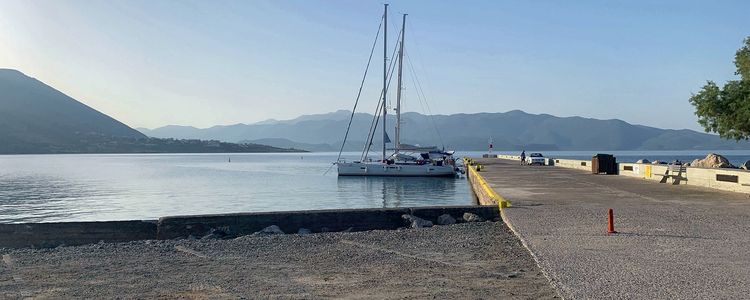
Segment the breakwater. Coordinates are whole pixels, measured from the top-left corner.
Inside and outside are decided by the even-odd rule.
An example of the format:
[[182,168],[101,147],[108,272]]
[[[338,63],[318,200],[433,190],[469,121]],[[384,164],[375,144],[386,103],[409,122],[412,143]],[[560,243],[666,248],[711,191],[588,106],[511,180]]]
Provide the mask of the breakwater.
[[122,242],[139,240],[160,239],[200,238],[218,230],[225,238],[253,234],[275,224],[285,233],[297,233],[302,227],[314,233],[319,232],[381,230],[392,230],[409,226],[401,215],[411,215],[436,223],[439,216],[448,214],[457,219],[468,212],[487,220],[493,220],[500,217],[496,206],[441,206],[435,207],[357,209],[245,213],[183,216],[169,216],[154,220],[42,223],[0,224],[0,247],[10,248],[33,247],[50,247],[79,245],[103,242]]

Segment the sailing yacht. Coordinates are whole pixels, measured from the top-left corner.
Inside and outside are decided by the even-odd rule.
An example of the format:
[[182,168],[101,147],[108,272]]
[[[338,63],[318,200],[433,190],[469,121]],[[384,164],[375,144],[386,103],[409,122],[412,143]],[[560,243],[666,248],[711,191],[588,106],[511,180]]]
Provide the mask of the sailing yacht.
[[[377,110],[374,120],[366,146],[360,161],[346,162],[339,159],[336,163],[339,176],[386,176],[455,177],[458,171],[453,158],[454,151],[445,151],[436,147],[420,147],[401,143],[401,118],[402,76],[404,52],[404,45],[406,14],[403,15],[402,25],[398,55],[398,84],[397,88],[395,136],[394,147],[391,149],[387,149],[386,144],[390,142],[389,138],[386,132],[386,121],[387,111],[386,102],[388,83],[387,34],[387,26],[388,4],[385,4],[385,11],[383,17],[383,50],[383,84],[381,104],[378,109],[382,118],[381,125],[383,137],[382,157],[379,161],[367,157],[377,125],[378,117]],[[392,154],[388,155],[386,150],[393,150]]]

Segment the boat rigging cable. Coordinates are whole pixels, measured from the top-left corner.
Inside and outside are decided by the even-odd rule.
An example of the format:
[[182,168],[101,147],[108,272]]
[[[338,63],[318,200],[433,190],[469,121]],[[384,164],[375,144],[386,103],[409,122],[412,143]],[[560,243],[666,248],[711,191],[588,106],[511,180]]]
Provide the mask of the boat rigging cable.
[[336,160],[337,162],[339,161],[345,145],[356,110],[362,91],[364,84],[369,68],[374,52],[383,23],[384,16],[383,16],[379,25],[374,42],[371,48],[371,50],[366,67],[361,82],[352,112],[350,118],[342,144]]
[[[423,89],[415,68],[408,51],[404,50],[404,55],[409,66],[409,72],[416,89],[417,97],[422,111],[429,120],[436,135],[443,149],[445,148],[445,143],[438,129],[426,95]],[[417,40],[417,34],[413,34],[413,38],[416,51],[421,56],[419,44]],[[394,30],[399,30],[396,25],[392,25]],[[422,69],[426,74],[426,69],[422,63]],[[413,28],[411,22],[409,22],[410,26]],[[401,32],[398,37],[401,38]]]
[[[445,146],[442,136],[439,131],[434,120],[434,116],[431,111],[430,107],[420,81],[416,73],[410,57],[407,52],[405,54],[407,58],[407,61],[410,67],[409,69],[411,74],[412,79],[417,87],[416,92],[421,107],[423,101],[427,108],[426,113],[435,132],[444,150]],[[422,107],[422,108],[424,112],[424,107]]]
[[[364,161],[371,148],[373,139],[374,139],[375,130],[378,126],[382,110],[382,99],[383,91],[381,88],[381,93],[379,97],[379,101],[369,129],[368,132],[368,136],[361,157],[361,161]],[[387,87],[389,87],[394,73],[396,60],[392,60],[389,66],[388,78]],[[396,43],[391,57],[394,57],[399,45],[400,44]],[[399,39],[401,35],[401,32],[399,32]]]
[[[409,67],[410,74],[415,85],[417,96],[423,111],[429,120],[443,149],[445,148],[445,144],[441,134],[437,127],[435,120],[435,117],[431,110],[430,105],[421,83],[417,74],[417,71],[407,50],[404,54]],[[418,40],[418,34],[412,34],[412,39],[414,44],[414,48],[418,57],[423,57],[420,50],[420,46]],[[420,58],[419,62],[423,71],[425,76],[429,75]],[[413,32],[415,27],[410,21],[409,24]]]

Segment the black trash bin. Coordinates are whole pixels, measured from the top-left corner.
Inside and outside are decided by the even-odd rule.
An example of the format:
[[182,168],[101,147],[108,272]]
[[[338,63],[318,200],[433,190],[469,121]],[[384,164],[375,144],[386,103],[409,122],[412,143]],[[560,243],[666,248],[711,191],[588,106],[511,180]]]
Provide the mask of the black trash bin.
[[617,171],[617,166],[616,159],[613,155],[609,154],[597,154],[592,157],[592,174],[601,174],[616,175],[618,170]]

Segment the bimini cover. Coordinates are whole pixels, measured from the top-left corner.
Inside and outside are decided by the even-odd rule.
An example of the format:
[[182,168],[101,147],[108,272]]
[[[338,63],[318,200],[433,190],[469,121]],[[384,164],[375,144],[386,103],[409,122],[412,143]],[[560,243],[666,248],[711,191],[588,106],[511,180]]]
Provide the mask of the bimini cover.
[[416,161],[417,159],[417,158],[413,156],[400,153],[396,154],[395,153],[392,157],[399,161]]
[[454,151],[431,151],[427,153],[422,153],[422,158],[423,156],[426,160],[428,156],[431,159],[440,159],[453,155]]
[[399,146],[399,150],[405,151],[422,152],[426,152],[441,151],[435,146],[422,146],[406,144],[400,144]]
[[456,152],[454,151],[443,151],[437,150],[439,151],[429,151],[430,155],[436,155],[451,156]]

